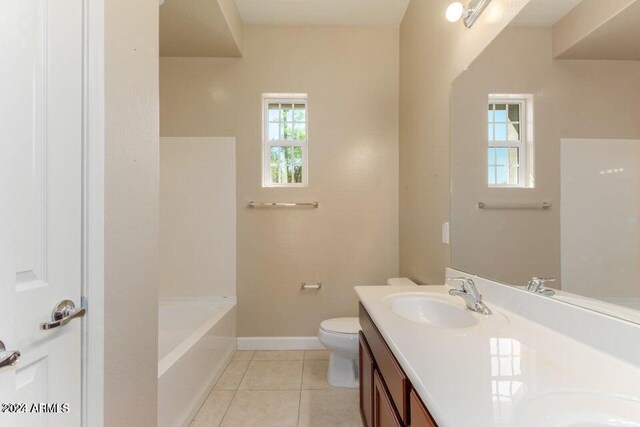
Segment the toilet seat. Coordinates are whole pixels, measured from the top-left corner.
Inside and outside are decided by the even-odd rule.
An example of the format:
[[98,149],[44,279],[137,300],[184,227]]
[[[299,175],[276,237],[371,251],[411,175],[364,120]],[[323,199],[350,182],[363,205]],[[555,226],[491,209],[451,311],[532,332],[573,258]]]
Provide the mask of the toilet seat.
[[320,325],[320,329],[327,333],[332,334],[357,335],[361,329],[358,317],[344,317],[342,318],[337,318],[329,319],[322,321]]

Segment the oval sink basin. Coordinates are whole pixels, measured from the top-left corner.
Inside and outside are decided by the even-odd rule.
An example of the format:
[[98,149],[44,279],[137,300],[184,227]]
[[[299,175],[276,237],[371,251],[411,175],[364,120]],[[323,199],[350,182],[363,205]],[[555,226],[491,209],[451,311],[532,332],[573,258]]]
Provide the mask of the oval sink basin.
[[447,301],[448,297],[437,294],[427,296],[423,294],[421,295],[392,295],[387,298],[389,302],[391,310],[397,315],[403,318],[417,323],[434,327],[447,328],[466,328],[471,327],[477,324],[478,320],[466,306],[453,304]]
[[557,427],[640,427],[640,401],[630,397],[606,395],[595,392],[559,392],[540,396],[531,400],[521,408],[518,412],[516,425],[520,427],[536,427],[540,426]]

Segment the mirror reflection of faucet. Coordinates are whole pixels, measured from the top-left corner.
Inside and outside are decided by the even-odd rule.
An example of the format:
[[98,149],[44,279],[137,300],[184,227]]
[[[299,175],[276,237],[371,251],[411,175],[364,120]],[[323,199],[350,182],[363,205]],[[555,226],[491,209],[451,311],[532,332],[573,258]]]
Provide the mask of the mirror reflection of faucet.
[[546,288],[545,285],[548,282],[553,282],[557,279],[553,278],[545,278],[535,277],[530,279],[526,288],[527,291],[538,294],[551,297],[555,295],[555,291],[551,289]]

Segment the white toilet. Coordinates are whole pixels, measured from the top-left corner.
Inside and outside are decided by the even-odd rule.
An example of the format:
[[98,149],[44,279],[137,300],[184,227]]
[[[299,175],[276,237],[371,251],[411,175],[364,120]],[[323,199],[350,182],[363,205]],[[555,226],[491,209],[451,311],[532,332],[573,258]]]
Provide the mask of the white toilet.
[[[318,334],[319,341],[330,351],[329,367],[327,376],[329,384],[336,387],[357,388],[359,384],[358,347],[358,334],[361,328],[357,317],[345,317],[329,319],[321,322]],[[394,286],[418,286],[413,282],[406,278],[391,278],[387,280],[387,285]]]

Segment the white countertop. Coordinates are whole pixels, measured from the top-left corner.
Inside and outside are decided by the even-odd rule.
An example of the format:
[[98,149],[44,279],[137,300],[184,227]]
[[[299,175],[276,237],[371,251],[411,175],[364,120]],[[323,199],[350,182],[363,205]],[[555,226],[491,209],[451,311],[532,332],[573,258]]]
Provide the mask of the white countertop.
[[[640,426],[640,369],[516,314],[485,299],[485,303],[495,312],[491,317],[472,314],[480,319],[477,325],[462,329],[449,329],[432,327],[406,320],[392,312],[388,301],[382,299],[390,295],[410,292],[447,294],[448,286],[359,286],[354,289],[407,376],[440,427],[501,426],[539,427],[544,426],[599,425],[592,422],[618,422],[609,425]],[[453,304],[465,305],[461,298],[450,297]],[[576,424],[581,419],[590,423]]]

